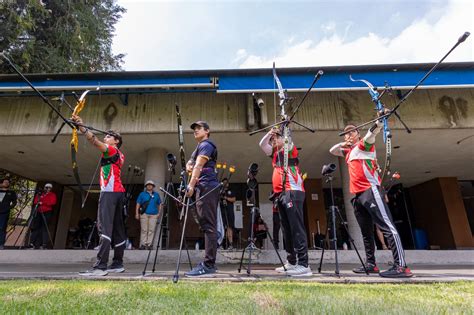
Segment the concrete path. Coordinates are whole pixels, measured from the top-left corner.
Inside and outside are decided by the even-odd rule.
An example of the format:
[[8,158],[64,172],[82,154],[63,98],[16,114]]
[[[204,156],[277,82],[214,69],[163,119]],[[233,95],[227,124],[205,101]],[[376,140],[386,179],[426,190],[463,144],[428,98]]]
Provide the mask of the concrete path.
[[[220,265],[217,273],[211,277],[194,279],[186,278],[183,273],[189,269],[189,265],[182,264],[179,281],[226,281],[239,282],[269,280],[276,281],[288,280],[293,281],[305,281],[327,283],[422,283],[462,281],[474,281],[474,270],[472,266],[460,265],[416,265],[410,266],[415,276],[408,279],[391,279],[383,278],[377,275],[360,275],[352,273],[351,269],[357,265],[347,264],[340,265],[340,276],[334,274],[335,264],[325,264],[321,274],[317,273],[318,265],[311,265],[313,272],[313,276],[307,277],[294,278],[279,274],[274,271],[275,265],[253,265],[249,276],[244,269],[238,274],[239,265],[235,264]],[[172,280],[175,266],[170,264],[161,264],[157,266],[156,271],[152,274],[150,265],[146,274],[142,276],[144,264],[130,264],[126,265],[127,270],[123,273],[94,278],[80,276],[77,272],[90,268],[90,264],[5,264],[0,264],[0,280],[21,279],[42,279],[46,280],[61,279],[127,280],[144,280],[148,281],[159,280]],[[379,266],[384,270],[390,266]]]

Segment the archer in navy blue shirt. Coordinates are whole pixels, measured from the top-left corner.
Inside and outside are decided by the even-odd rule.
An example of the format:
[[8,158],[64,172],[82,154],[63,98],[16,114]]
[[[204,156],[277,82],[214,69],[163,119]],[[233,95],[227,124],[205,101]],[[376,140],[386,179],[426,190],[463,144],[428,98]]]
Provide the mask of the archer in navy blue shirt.
[[192,153],[191,158],[192,162],[195,163],[198,156],[204,156],[208,158],[207,162],[204,164],[203,168],[199,177],[199,184],[211,184],[211,186],[215,186],[218,182],[217,175],[215,171],[216,162],[217,156],[217,150],[215,145],[210,139],[206,139],[199,143],[195,151]]

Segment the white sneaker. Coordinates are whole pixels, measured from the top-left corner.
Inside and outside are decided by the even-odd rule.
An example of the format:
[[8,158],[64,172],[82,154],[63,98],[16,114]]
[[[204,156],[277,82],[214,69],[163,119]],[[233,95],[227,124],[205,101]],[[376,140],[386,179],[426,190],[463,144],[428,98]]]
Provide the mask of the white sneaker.
[[125,268],[123,266],[119,266],[115,267],[112,266],[108,267],[106,271],[109,273],[121,273],[125,271]]
[[298,265],[293,268],[289,270],[287,270],[286,274],[290,276],[296,277],[311,276],[312,276],[312,271],[310,267],[305,267],[301,265]]
[[98,276],[105,276],[109,273],[105,270],[97,269],[92,269],[83,272],[79,272],[79,275],[84,276],[93,276],[91,277]]
[[[282,266],[275,268],[275,272],[276,271],[279,273],[284,273],[287,271],[296,268],[297,265],[293,265],[288,262],[287,261],[284,265],[285,268],[282,267],[284,266]],[[285,272],[285,269],[286,267],[286,271]]]

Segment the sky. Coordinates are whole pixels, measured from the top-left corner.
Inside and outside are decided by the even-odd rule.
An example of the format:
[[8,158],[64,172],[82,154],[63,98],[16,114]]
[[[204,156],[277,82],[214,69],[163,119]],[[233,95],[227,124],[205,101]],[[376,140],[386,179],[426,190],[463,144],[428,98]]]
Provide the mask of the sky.
[[[437,62],[456,42],[465,31],[474,32],[474,0],[386,0],[276,1],[263,0],[259,1],[238,0],[200,1],[193,0],[181,1],[121,0],[117,3],[128,10],[117,25],[113,45],[114,53],[125,53],[124,69],[128,71],[258,68],[269,68],[275,60],[277,67],[287,67],[408,63]],[[474,34],[448,57],[447,62],[464,61],[474,61]]]

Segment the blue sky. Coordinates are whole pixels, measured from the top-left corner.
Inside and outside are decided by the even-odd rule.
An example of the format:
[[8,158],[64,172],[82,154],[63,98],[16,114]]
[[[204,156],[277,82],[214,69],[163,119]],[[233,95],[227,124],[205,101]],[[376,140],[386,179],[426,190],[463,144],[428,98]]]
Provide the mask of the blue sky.
[[[127,11],[117,26],[113,52],[126,54],[124,67],[127,71],[138,70],[206,69],[270,67],[275,60],[278,67],[425,62],[438,61],[464,31],[473,31],[474,9],[473,1],[463,0],[427,1],[355,1],[342,0],[322,1],[189,1],[118,1]],[[469,40],[455,51],[448,61],[474,61],[474,34]]]

